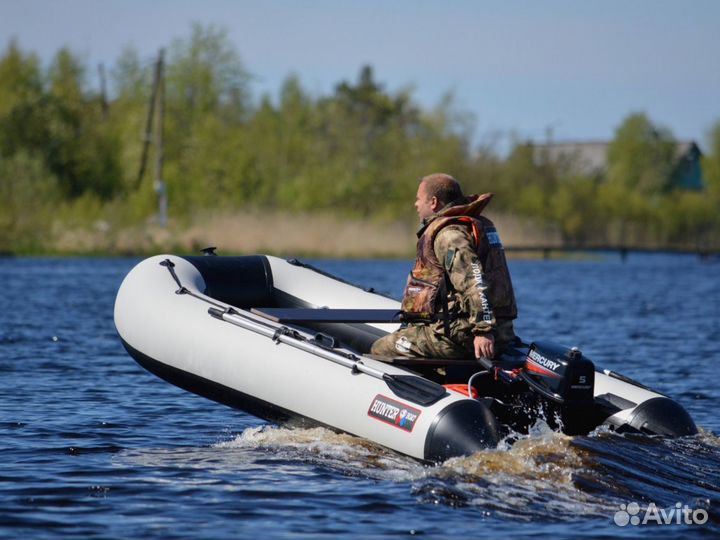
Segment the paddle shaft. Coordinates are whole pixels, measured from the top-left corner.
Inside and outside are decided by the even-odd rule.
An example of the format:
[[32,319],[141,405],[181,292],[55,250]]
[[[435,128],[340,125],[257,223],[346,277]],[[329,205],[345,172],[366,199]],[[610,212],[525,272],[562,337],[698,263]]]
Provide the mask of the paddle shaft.
[[257,333],[265,336],[275,341],[280,342],[321,357],[348,368],[356,372],[361,372],[384,381],[387,374],[381,371],[368,366],[363,363],[359,360],[354,360],[326,350],[310,343],[296,339],[291,336],[280,333],[275,329],[245,317],[240,314],[231,313],[221,309],[212,307],[207,310],[214,317],[220,319],[240,327]]

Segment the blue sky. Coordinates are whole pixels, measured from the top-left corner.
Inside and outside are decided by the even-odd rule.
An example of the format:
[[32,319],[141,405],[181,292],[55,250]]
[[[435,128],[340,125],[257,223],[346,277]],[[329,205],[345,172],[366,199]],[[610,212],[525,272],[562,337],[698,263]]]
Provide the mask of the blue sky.
[[631,112],[645,111],[653,121],[671,129],[678,139],[695,139],[703,145],[708,128],[720,119],[720,1],[610,0],[479,1],[365,0],[361,1],[219,0],[0,0],[0,41],[4,46],[13,35],[24,49],[34,51],[47,61],[60,46],[68,45],[92,66],[100,62],[112,66],[124,46],[132,45],[148,60],[176,37],[188,36],[192,21],[224,27],[254,79],[254,94],[275,93],[287,74],[298,74],[305,87],[315,94],[329,93],[340,80],[354,80],[362,64],[373,65],[377,79],[392,91],[413,85],[415,99],[425,106],[437,104],[445,93],[452,91],[460,108],[476,117],[478,141],[487,142],[499,137],[498,147],[506,146],[512,135],[543,141],[550,129],[554,140],[601,140],[611,138],[617,125]]

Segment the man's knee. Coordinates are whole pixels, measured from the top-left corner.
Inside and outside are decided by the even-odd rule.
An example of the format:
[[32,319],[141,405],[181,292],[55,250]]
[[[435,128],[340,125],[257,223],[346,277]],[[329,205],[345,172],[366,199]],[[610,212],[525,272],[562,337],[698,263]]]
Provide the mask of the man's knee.
[[389,334],[377,340],[373,343],[371,347],[370,354],[379,356],[383,356],[388,357],[395,356],[394,348],[395,336],[394,334]]
[[371,348],[371,354],[380,356],[391,357],[396,356],[426,358],[461,358],[472,356],[465,348],[442,336],[437,335],[429,328],[425,326],[415,326],[411,325],[385,336],[374,342]]
[[426,356],[418,345],[418,339],[419,329],[412,326],[408,326],[385,336],[374,342],[371,348],[371,354],[380,356],[393,357],[397,356],[412,357],[419,357]]

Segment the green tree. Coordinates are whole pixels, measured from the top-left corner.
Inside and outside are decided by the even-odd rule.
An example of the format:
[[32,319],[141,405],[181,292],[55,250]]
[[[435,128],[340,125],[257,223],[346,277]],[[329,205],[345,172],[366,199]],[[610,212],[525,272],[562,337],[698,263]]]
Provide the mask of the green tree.
[[150,62],[143,63],[136,49],[132,47],[125,47],[122,51],[110,73],[112,96],[114,103],[121,102],[129,102],[145,106],[150,94],[152,75]]
[[42,248],[47,241],[49,230],[52,224],[60,197],[53,177],[45,168],[41,159],[32,156],[24,149],[8,157],[0,158],[0,251],[21,251]]
[[166,87],[168,114],[177,119],[179,127],[187,129],[192,128],[192,121],[204,114],[213,113],[218,115],[223,121],[236,124],[245,118],[245,114],[249,111],[250,97],[248,86],[250,76],[243,65],[238,52],[227,37],[227,32],[211,25],[206,27],[196,22],[192,27],[190,38],[174,40],[170,48],[167,68]]
[[634,113],[627,117],[618,128],[608,150],[607,160],[608,164],[607,178],[609,182],[618,184],[647,196],[659,195],[670,189],[671,181],[674,165],[675,140],[669,130],[653,125],[644,113]]
[[47,78],[48,94],[47,120],[48,124],[48,140],[44,145],[45,160],[48,168],[57,178],[61,189],[67,197],[74,198],[87,194],[108,200],[121,189],[123,172],[119,159],[119,149],[116,134],[102,119],[98,99],[84,90],[85,68],[77,57],[67,48],[59,50],[50,66]]
[[580,244],[591,242],[600,226],[596,208],[597,196],[597,185],[594,179],[586,177],[579,176],[567,178],[559,184],[557,189],[550,199],[549,206],[551,218],[546,220],[558,225],[564,240],[571,243]]
[[227,33],[214,27],[194,24],[189,38],[175,40],[170,48],[165,81],[166,105],[165,142],[166,169],[165,176],[168,186],[171,206],[175,212],[189,212],[194,209],[227,200],[227,179],[230,174],[243,168],[243,163],[238,164],[238,153],[243,151],[237,145],[242,143],[242,127],[251,111],[248,84],[250,78],[241,61],[238,53],[227,37]]
[[143,186],[138,193],[136,184],[138,171],[144,140],[144,132],[152,81],[152,63],[148,61],[143,62],[135,48],[128,47],[123,50],[110,71],[110,98],[109,117],[106,123],[107,128],[113,131],[120,161],[123,165],[123,178],[120,193],[132,198],[132,202],[126,201],[130,211],[126,214],[136,220],[147,215],[155,206],[155,195],[150,185]]
[[552,163],[537,163],[535,146],[530,143],[518,143],[506,160],[499,185],[499,190],[511,210],[519,213],[525,217],[551,223],[555,221],[551,202],[557,187],[557,177]]
[[47,135],[42,74],[38,58],[33,54],[26,54],[21,51],[16,41],[12,40],[0,59],[0,156],[11,156],[26,149],[39,149],[47,143]]

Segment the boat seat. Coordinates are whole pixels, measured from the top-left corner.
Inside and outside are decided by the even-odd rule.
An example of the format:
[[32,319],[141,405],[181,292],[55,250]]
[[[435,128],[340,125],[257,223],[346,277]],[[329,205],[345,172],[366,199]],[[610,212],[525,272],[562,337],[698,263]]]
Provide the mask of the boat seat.
[[317,308],[284,308],[263,307],[259,308],[252,308],[251,312],[278,323],[366,323],[400,323],[400,311],[393,309],[339,309]]

